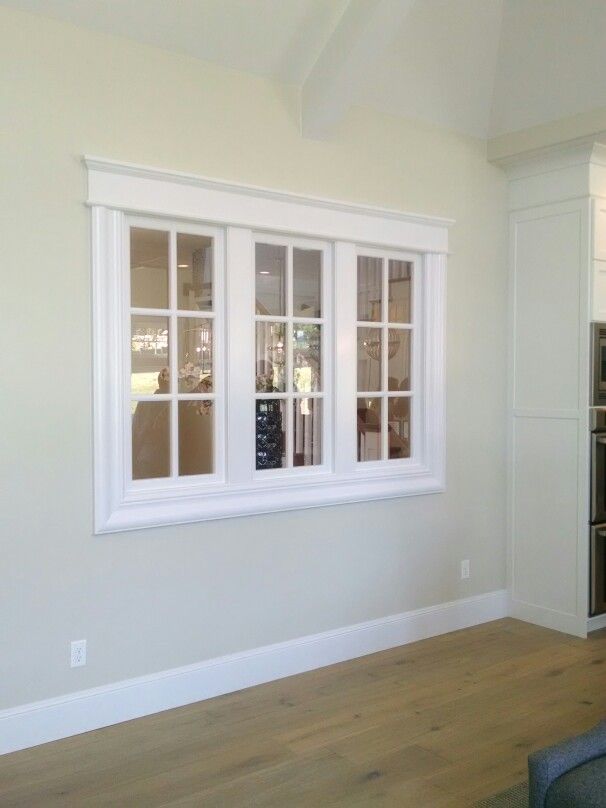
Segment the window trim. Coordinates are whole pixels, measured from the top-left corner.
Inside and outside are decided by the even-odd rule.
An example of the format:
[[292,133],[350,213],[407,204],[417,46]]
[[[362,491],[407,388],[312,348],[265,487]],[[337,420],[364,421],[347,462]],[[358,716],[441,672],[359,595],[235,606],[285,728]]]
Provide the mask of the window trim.
[[[444,491],[445,484],[444,365],[445,274],[450,220],[427,217],[256,188],[93,158],[85,158],[89,184],[88,203],[92,213],[94,442],[95,533],[102,533],[220,518]],[[124,225],[125,215],[175,220],[193,225],[223,228],[227,266],[226,291],[232,317],[225,334],[225,397],[232,401],[250,394],[251,408],[227,407],[225,415],[225,460],[232,482],[205,483],[202,491],[198,477],[170,488],[129,490],[125,483],[123,419],[123,365],[115,359],[123,356],[126,338],[124,318],[114,316],[125,307],[125,282],[116,268],[123,265],[125,245]],[[267,478],[247,477],[242,463],[234,462],[242,450],[226,436],[254,430],[254,394],[250,381],[237,373],[253,355],[243,340],[254,322],[254,309],[248,308],[254,286],[254,268],[246,289],[235,287],[229,269],[241,262],[250,267],[254,238],[266,233],[331,243],[333,278],[333,404],[332,467],[311,473]],[[356,292],[356,255],[373,249],[414,255],[423,275],[422,328],[422,452],[411,459],[381,461],[375,469],[357,461],[355,419],[356,398],[355,325],[357,321]]]

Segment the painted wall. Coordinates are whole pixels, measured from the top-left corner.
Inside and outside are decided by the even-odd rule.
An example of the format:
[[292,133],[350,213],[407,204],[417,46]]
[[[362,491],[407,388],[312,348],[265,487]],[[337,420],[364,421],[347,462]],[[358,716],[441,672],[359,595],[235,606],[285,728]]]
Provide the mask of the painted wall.
[[[355,108],[330,142],[302,140],[298,131],[298,94],[290,88],[148,47],[0,8],[0,180],[3,357],[0,616],[0,708],[9,706],[503,587],[505,583],[505,396],[506,228],[504,176],[486,162],[484,142]],[[89,232],[83,153],[335,198],[454,217],[448,285],[448,491],[443,494],[97,537],[92,535],[91,378]],[[88,639],[88,666],[72,670],[68,666],[69,640]],[[472,579],[459,582],[459,560],[471,558]]]

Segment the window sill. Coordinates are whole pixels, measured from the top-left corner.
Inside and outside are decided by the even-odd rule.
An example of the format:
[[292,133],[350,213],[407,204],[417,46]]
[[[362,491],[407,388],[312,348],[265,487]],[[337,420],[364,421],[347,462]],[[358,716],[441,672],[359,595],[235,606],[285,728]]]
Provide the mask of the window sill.
[[188,493],[179,495],[174,491],[165,497],[157,496],[152,500],[134,499],[132,493],[115,507],[98,516],[95,532],[100,534],[154,527],[317,507],[441,492],[445,490],[444,479],[423,467],[409,468],[406,472],[374,478],[352,479],[327,479],[328,475],[294,484],[269,488],[250,488],[209,493]]

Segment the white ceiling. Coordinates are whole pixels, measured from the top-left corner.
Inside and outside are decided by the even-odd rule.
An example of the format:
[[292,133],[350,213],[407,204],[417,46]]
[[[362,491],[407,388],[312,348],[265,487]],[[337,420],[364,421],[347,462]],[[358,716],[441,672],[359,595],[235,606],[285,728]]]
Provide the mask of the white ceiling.
[[65,20],[92,29],[120,35],[244,71],[301,85],[308,102],[303,111],[310,118],[309,133],[324,133],[351,104],[363,104],[379,110],[432,122],[480,137],[490,137],[606,106],[606,0],[0,0],[6,5]]

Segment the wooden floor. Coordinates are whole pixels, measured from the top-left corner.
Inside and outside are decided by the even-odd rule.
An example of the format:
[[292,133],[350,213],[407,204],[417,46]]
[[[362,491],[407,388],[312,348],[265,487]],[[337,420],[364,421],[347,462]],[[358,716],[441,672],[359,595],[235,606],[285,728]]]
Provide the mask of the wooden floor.
[[606,713],[606,632],[596,633],[586,642],[508,619],[429,640],[10,755],[0,758],[0,807],[13,806],[154,806],[205,806],[401,806],[459,808],[525,779],[528,752],[588,728]]

